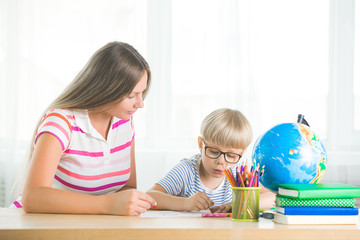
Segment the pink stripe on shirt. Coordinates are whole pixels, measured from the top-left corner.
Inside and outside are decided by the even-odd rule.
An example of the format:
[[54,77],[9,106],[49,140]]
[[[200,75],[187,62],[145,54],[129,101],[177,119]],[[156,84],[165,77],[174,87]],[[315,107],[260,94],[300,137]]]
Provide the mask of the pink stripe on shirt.
[[69,134],[62,126],[55,122],[48,122],[44,124],[42,128],[46,126],[51,126],[55,127],[61,131],[66,137],[68,140],[69,141],[70,141],[70,137]]
[[109,166],[110,165],[114,165],[122,163],[128,161],[130,157],[128,156],[130,155],[127,155],[123,157],[118,159],[112,160],[110,162],[105,164],[104,162],[92,164],[93,163],[87,163],[81,162],[71,159],[66,158],[62,159],[62,161],[70,163],[74,165],[75,165],[86,168],[97,168],[104,167],[105,165]]
[[108,173],[97,175],[90,176],[88,175],[81,175],[70,171],[59,166],[58,165],[58,169],[65,174],[74,178],[85,180],[97,180],[111,177],[118,176],[130,173],[130,168],[120,171]]
[[55,175],[55,179],[64,185],[70,188],[76,189],[79,190],[91,192],[103,190],[109,188],[116,186],[126,185],[124,184],[126,184],[128,180],[123,181],[119,182],[116,182],[104,185],[97,187],[90,188],[86,187],[84,187],[72,184],[67,182]]
[[132,140],[124,144],[119,146],[112,149],[110,149],[110,153],[112,153],[120,151],[130,146],[131,146]]
[[13,203],[16,207],[17,208],[22,208],[22,206],[18,201],[14,201]]
[[62,140],[60,139],[62,138],[60,138],[52,132],[48,131],[41,131],[43,132],[39,132],[36,137],[34,143],[35,141],[35,145],[36,144],[38,137],[43,133],[48,133],[56,137],[59,141],[62,147],[63,152],[65,150],[65,146]]
[[65,153],[84,156],[96,157],[100,157],[104,156],[103,152],[92,152],[76,150],[67,149],[67,150],[63,152]]
[[78,127],[72,126],[72,130],[74,131],[78,131],[82,133],[85,133]]
[[123,124],[127,123],[129,120],[130,119],[126,120],[120,120],[116,122],[112,125],[112,129],[114,129]]

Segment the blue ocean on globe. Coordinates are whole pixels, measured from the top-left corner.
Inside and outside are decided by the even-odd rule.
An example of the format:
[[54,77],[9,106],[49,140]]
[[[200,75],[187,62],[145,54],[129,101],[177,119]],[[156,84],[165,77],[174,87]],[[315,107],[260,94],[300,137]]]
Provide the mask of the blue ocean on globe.
[[259,137],[255,143],[253,150],[253,159],[262,166],[264,165],[265,170],[263,174],[259,179],[262,185],[275,193],[278,189],[278,184],[295,183],[316,183],[321,180],[326,170],[327,154],[324,146],[322,142],[312,130],[307,126],[301,123],[283,123],[272,128]]

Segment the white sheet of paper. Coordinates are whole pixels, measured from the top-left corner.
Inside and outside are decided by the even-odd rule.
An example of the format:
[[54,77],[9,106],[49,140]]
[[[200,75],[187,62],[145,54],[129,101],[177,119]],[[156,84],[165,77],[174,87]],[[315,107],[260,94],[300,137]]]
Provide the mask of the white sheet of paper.
[[140,215],[140,217],[157,218],[163,217],[168,218],[176,218],[187,217],[185,218],[201,217],[203,213],[211,213],[210,210],[197,212],[193,212],[175,211],[169,211],[156,210],[152,211],[148,211]]

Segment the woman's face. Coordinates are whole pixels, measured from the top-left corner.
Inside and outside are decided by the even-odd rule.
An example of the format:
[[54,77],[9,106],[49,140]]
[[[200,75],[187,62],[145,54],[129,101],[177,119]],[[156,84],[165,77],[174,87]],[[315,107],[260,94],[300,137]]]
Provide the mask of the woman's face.
[[147,82],[148,78],[146,70],[145,72],[131,93],[123,100],[113,105],[106,111],[109,115],[114,116],[120,119],[126,120],[131,118],[132,115],[136,112],[138,108],[142,108],[144,107],[143,96],[143,92],[146,90],[147,86]]

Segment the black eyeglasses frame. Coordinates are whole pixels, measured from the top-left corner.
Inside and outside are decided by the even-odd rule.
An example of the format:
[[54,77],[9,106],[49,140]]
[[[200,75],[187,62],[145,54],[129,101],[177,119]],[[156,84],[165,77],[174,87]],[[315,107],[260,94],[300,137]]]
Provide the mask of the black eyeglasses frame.
[[[242,155],[236,153],[230,152],[224,152],[214,147],[210,147],[206,145],[205,141],[203,141],[205,153],[206,156],[212,159],[216,159],[220,157],[222,155],[224,155],[224,159],[227,163],[234,164],[238,163],[240,160],[242,156]],[[216,157],[212,157],[207,154],[207,149],[214,149],[218,151],[219,151],[219,155]],[[226,154],[233,154],[238,156],[238,160],[234,162],[228,161],[226,158]]]

